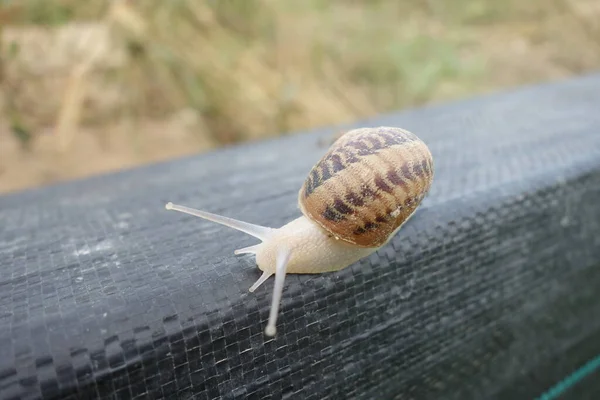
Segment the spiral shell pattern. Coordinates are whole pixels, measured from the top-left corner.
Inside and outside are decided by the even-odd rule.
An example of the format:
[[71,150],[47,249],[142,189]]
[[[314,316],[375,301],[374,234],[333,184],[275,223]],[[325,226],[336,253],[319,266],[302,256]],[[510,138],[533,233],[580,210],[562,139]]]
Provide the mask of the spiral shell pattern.
[[427,146],[416,135],[403,129],[392,127],[357,128],[347,132],[337,140],[319,162],[312,168],[299,193],[299,205],[302,213],[337,238],[361,247],[379,247],[386,243],[389,239],[414,212],[430,188],[434,173],[432,156]]

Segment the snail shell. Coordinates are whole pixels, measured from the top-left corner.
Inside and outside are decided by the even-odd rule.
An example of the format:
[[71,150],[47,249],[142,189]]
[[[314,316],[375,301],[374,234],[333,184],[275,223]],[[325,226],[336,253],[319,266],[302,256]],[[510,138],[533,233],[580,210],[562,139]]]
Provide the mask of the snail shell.
[[392,127],[379,127],[377,128],[362,128],[349,131],[336,141],[320,161],[312,168],[299,193],[298,201],[302,213],[335,237],[352,244],[363,247],[378,247],[386,243],[391,237],[414,212],[430,188],[434,173],[432,156],[426,144],[412,133],[403,129]]

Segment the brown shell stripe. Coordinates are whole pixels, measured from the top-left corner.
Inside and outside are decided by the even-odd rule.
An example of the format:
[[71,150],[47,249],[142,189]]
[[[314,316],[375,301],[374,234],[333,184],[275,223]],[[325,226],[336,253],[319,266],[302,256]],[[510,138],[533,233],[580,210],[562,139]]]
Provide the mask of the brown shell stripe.
[[339,139],[330,152],[323,157],[322,161],[313,168],[306,183],[304,196],[307,197],[314,192],[315,189],[321,185],[335,174],[345,169],[350,165],[360,161],[360,157],[378,153],[382,150],[391,146],[418,140],[415,135],[408,132],[404,135],[399,135],[385,132],[379,133],[378,138],[373,136],[361,137],[347,141],[346,143],[340,143],[344,138]]
[[[345,219],[347,215],[352,214],[357,207],[363,206],[366,202],[381,198],[385,194],[391,195],[391,200],[401,197],[406,199],[404,206],[408,206],[412,203],[417,202],[419,196],[410,196],[411,193],[420,193],[420,189],[425,186],[420,180],[426,180],[430,171],[429,164],[425,155],[419,150],[412,160],[408,159],[400,167],[401,173],[387,160],[380,158],[381,164],[386,166],[387,170],[375,174],[374,182],[377,192],[365,184],[356,191],[346,190],[345,202],[341,197],[336,197],[332,205],[328,205],[323,213],[323,217],[332,221],[339,221]],[[357,229],[357,234],[366,231],[377,228],[377,224],[372,221]],[[390,215],[394,210],[388,208],[387,212],[376,217],[377,222],[385,222],[391,219]],[[399,191],[400,189],[404,193],[394,193]]]
[[[353,233],[358,236],[375,229],[382,229],[382,233],[390,234],[410,216],[422,198],[424,186],[422,179],[417,179],[416,174],[411,167],[418,163],[414,162],[421,159],[424,156],[417,150],[422,146],[407,146],[407,148],[413,150],[407,153],[408,157],[401,161],[395,160],[400,166],[400,174],[392,161],[383,157],[379,157],[379,165],[385,167],[383,174],[376,174],[374,181],[376,186],[387,199],[385,206],[378,207],[374,205],[373,209],[377,209],[384,212],[376,215],[374,219],[365,219],[364,225],[356,228]],[[394,219],[393,223],[389,223]]]

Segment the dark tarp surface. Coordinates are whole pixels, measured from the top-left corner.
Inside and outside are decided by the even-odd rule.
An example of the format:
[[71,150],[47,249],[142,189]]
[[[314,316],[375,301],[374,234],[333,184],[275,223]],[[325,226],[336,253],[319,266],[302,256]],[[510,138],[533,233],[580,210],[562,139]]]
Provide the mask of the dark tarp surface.
[[288,275],[275,339],[264,337],[273,278],[253,294],[247,291],[260,274],[251,256],[233,256],[233,250],[257,242],[249,236],[188,215],[165,211],[165,202],[171,201],[275,228],[298,216],[297,193],[310,168],[327,150],[318,142],[336,132],[339,127],[252,144],[122,172],[0,197],[0,399],[150,398],[205,399],[534,399],[558,384],[545,398],[562,392],[563,398],[600,399],[600,375],[596,367],[600,344],[600,76],[589,76],[563,82],[530,87],[448,104],[377,117],[351,126],[399,126],[413,131],[429,145],[435,160],[436,173],[431,192],[417,213],[385,248],[341,272],[319,275]]

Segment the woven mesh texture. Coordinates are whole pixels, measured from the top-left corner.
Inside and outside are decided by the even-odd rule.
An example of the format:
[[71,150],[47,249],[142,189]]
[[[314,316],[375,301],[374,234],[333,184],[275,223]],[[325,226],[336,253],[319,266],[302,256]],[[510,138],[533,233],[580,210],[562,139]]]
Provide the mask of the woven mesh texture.
[[[338,129],[326,129],[228,149],[127,171],[0,197],[0,399],[158,398],[189,399],[531,399],[539,396],[600,353],[600,75],[586,77],[380,117],[344,127],[391,125],[412,130],[430,146],[437,170],[431,191],[416,214],[385,248],[338,273],[287,276],[276,339],[263,336],[270,304],[273,278],[251,294],[248,289],[260,275],[251,256],[233,256],[232,250],[257,243],[249,236],[188,215],[164,211],[165,202],[171,201],[275,228],[300,215],[296,202],[298,190],[311,167],[327,150],[318,142]],[[563,391],[564,398],[597,399],[600,395],[600,373],[594,371]]]

